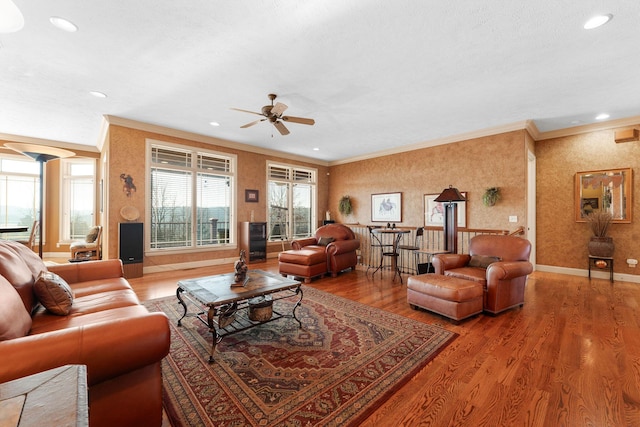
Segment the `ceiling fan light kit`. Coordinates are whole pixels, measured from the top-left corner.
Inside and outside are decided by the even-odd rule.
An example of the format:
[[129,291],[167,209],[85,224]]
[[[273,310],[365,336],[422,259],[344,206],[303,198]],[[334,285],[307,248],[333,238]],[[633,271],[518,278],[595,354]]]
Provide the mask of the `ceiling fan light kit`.
[[289,131],[283,122],[288,122],[309,125],[314,125],[315,123],[314,119],[289,116],[283,116],[284,111],[287,110],[288,106],[282,103],[278,102],[274,104],[275,99],[277,98],[277,94],[269,94],[268,97],[271,101],[271,105],[263,106],[260,113],[243,109],[231,108],[231,109],[242,112],[264,116],[264,118],[239,126],[242,128],[248,128],[260,122],[267,120],[272,123],[277,130],[283,135],[289,135]]

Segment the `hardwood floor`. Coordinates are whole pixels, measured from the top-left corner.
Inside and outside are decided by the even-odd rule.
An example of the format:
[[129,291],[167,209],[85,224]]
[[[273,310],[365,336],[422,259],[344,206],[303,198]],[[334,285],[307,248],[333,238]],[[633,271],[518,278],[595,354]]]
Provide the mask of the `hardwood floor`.
[[[308,285],[353,300],[456,332],[460,336],[370,416],[364,426],[590,426],[640,426],[640,285],[549,273],[536,272],[529,278],[524,306],[495,316],[479,315],[455,325],[443,317],[421,310],[411,310],[406,301],[406,285],[391,282],[391,273],[387,272],[372,279],[366,277],[364,268],[335,277],[318,278]],[[130,281],[141,300],[146,300],[175,294],[176,280],[233,271],[231,265],[150,274]],[[276,260],[250,265],[250,267],[277,272]]]

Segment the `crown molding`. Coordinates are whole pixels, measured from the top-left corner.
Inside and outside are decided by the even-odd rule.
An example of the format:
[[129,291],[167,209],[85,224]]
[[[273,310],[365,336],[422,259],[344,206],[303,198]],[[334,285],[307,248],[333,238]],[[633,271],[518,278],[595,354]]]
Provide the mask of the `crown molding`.
[[631,117],[585,125],[562,129],[540,133],[538,137],[534,138],[536,141],[571,136],[588,133],[636,125],[640,123],[640,116]]
[[116,125],[159,134],[213,145],[265,155],[283,158],[314,164],[321,166],[329,166],[328,162],[310,157],[300,156],[284,152],[221,139],[204,135],[170,128],[115,116],[105,115],[104,118],[109,125]]

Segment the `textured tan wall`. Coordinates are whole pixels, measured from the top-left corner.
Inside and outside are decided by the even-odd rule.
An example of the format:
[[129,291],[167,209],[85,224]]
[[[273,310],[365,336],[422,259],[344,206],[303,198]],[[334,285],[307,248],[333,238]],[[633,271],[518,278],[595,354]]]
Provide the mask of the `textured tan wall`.
[[[424,194],[438,194],[450,185],[468,193],[467,212],[467,228],[513,230],[526,224],[527,133],[522,130],[433,147],[335,166],[330,169],[330,195],[329,204],[333,217],[342,222],[356,222],[362,224],[371,224],[371,194],[402,191],[402,226],[424,226]],[[494,207],[485,207],[482,202],[482,196],[487,187],[500,187],[502,198]],[[355,212],[348,218],[343,218],[337,210],[339,199],[345,195],[350,195]],[[509,215],[517,215],[518,223],[508,223]]]
[[627,258],[640,258],[640,236],[639,213],[640,201],[637,195],[640,161],[640,142],[614,143],[614,129],[536,142],[537,170],[537,263],[544,265],[587,269],[587,246],[591,233],[587,224],[575,222],[574,200],[575,194],[574,184],[575,174],[582,171],[610,169],[632,167],[633,171],[633,204],[631,224],[611,224],[609,235],[613,238],[615,246],[614,261],[615,273],[640,274],[639,268],[629,268],[625,262]]
[[[317,215],[319,222],[323,219],[327,204],[328,184],[327,167],[272,156],[268,156],[160,134],[113,125],[109,129],[108,141],[103,150],[103,154],[107,152],[108,162],[108,177],[104,180],[108,188],[108,206],[105,221],[108,225],[108,244],[105,248],[105,258],[118,258],[118,224],[123,221],[119,211],[123,206],[130,205],[136,207],[140,212],[140,221],[144,220],[146,199],[145,146],[147,138],[165,142],[209,149],[237,155],[238,177],[237,195],[238,205],[238,221],[249,221],[253,209],[255,221],[266,221],[267,215],[266,184],[266,161],[270,160],[316,168],[318,172],[318,208]],[[239,251],[235,248],[224,250],[215,250],[184,254],[176,254],[161,256],[145,257],[144,264],[146,266],[193,262],[221,258],[236,257]],[[133,176],[137,190],[131,197],[127,197],[122,190],[121,172]],[[245,189],[259,189],[259,203],[245,203]],[[268,252],[277,252],[282,249],[281,242],[269,244]]]

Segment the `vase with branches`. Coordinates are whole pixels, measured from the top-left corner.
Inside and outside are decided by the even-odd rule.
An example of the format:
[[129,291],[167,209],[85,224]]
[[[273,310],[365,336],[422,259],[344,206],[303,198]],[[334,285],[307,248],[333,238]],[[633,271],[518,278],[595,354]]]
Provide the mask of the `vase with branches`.
[[589,225],[593,234],[588,245],[589,255],[599,257],[612,257],[615,248],[612,237],[607,236],[608,231],[613,219],[612,214],[606,211],[598,210],[587,215],[587,222]]

